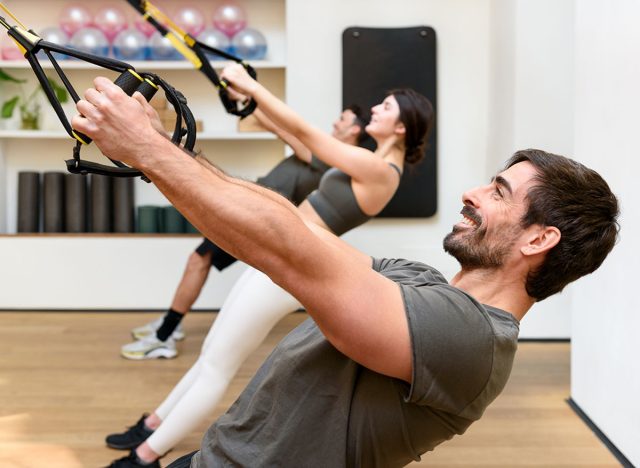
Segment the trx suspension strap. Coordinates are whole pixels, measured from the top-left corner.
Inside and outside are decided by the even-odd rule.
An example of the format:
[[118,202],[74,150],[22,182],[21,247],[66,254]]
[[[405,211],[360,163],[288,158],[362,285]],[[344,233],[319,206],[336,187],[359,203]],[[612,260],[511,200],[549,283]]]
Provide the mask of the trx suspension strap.
[[[83,144],[91,144],[91,138],[73,129],[36,56],[39,51],[43,51],[51,62],[54,69],[67,90],[76,103],[81,99],[54,57],[52,53],[57,52],[121,73],[114,82],[130,96],[138,91],[149,101],[159,89],[163,89],[169,102],[173,105],[177,115],[175,128],[171,141],[178,145],[185,137],[184,148],[190,151],[194,148],[196,133],[195,120],[183,95],[154,73],[138,72],[127,63],[86,53],[43,40],[32,30],[28,30],[0,1],[0,6],[19,26],[11,26],[4,17],[0,16],[0,24],[6,28],[9,36],[13,39],[30,65],[44,92],[67,133],[76,141],[72,159],[66,161],[68,172],[82,174],[93,173],[97,174],[122,177],[134,177],[139,176],[148,181],[141,172],[109,157],[116,167],[108,166],[80,159],[80,150]],[[187,129],[183,129],[183,119]]]
[[229,83],[225,80],[220,78],[210,63],[206,55],[205,50],[221,57],[241,64],[254,80],[257,76],[255,69],[241,59],[224,51],[209,46],[198,41],[182,29],[167,16],[148,0],[126,0],[129,4],[139,12],[147,22],[154,26],[159,33],[170,41],[175,48],[179,52],[207,77],[218,90],[220,99],[227,112],[243,118],[251,114],[258,105],[252,98],[241,109],[238,103],[231,99],[227,90]]

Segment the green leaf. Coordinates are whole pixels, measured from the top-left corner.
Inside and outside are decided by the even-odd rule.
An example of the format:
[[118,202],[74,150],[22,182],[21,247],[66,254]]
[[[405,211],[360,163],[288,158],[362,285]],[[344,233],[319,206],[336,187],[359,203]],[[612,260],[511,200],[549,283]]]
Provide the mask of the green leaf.
[[19,100],[19,96],[15,96],[15,97],[5,102],[2,107],[1,113],[1,117],[4,118],[11,118],[13,115],[14,110]]
[[6,73],[4,70],[0,69],[0,81],[5,81],[17,83],[24,83],[28,80],[24,79],[18,79]]
[[63,86],[59,85],[56,81],[49,77],[47,77],[48,81],[50,85],[53,89],[56,95],[57,100],[61,103],[66,103],[68,100],[68,94],[67,90]]

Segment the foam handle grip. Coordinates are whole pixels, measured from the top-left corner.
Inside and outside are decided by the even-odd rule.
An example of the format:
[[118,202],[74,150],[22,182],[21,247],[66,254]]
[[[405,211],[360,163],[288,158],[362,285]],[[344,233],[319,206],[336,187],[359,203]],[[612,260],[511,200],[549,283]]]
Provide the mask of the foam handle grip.
[[[113,83],[119,86],[127,95],[131,96],[140,86],[142,81],[144,84],[144,80],[134,71],[129,69],[122,73]],[[92,139],[85,135],[80,132],[74,131],[76,138],[82,143],[87,145],[91,143]]]
[[151,101],[151,100],[155,95],[158,90],[158,87],[147,79],[146,79],[137,87],[136,91],[140,92],[145,98],[147,101]]

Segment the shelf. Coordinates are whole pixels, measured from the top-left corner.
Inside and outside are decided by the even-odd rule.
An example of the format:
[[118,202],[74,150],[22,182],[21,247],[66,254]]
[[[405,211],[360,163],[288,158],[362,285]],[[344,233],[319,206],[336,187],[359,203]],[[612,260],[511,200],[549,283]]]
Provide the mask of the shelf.
[[[138,70],[194,70],[193,64],[185,60],[178,60],[176,61],[135,61],[127,62]],[[75,60],[59,60],[58,62],[63,70],[73,69],[76,70],[89,70],[102,68],[92,64]],[[250,61],[250,65],[256,69],[277,69],[284,68],[287,66],[282,62],[276,62],[260,60]],[[11,69],[31,69],[30,64],[25,60],[0,60],[0,68]],[[216,61],[209,62],[217,69],[221,69],[227,65],[234,63],[229,61]],[[41,60],[40,63],[44,69],[53,69],[51,62],[47,60]]]
[[[205,132],[197,134],[197,141],[235,140],[277,140],[276,136],[268,132]],[[65,133],[61,131],[25,130],[0,130],[0,139],[66,139],[71,141],[71,138]]]

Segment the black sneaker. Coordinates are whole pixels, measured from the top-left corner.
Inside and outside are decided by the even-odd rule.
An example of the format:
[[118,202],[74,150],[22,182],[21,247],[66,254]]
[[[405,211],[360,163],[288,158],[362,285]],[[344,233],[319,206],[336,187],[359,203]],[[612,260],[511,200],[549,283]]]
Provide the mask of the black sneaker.
[[134,449],[147,439],[154,431],[149,429],[144,425],[144,421],[148,414],[144,414],[134,426],[130,426],[125,433],[111,434],[106,437],[106,445],[112,448],[123,450]]
[[113,461],[107,468],[139,468],[143,467],[150,468],[161,468],[158,460],[147,464],[143,464],[136,455],[135,450],[131,450],[130,454],[126,456],[119,459]]

